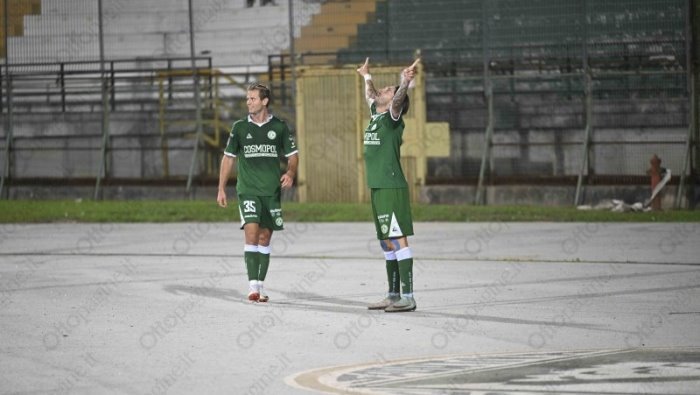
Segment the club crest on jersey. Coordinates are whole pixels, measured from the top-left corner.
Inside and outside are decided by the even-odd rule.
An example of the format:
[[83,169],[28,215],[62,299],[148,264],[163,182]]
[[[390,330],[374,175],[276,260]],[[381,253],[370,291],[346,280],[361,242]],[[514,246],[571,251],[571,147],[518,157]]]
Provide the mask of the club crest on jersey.
[[271,140],[275,139],[276,135],[275,131],[270,130],[267,134],[267,137]]

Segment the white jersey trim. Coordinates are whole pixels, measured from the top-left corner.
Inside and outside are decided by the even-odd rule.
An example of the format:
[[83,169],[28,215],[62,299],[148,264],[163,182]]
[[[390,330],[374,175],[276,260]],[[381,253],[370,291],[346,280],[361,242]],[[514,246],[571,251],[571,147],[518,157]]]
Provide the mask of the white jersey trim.
[[290,153],[285,155],[285,157],[289,157],[293,155],[298,153],[298,150],[296,150]]
[[249,113],[248,117],[248,121],[258,126],[258,127],[262,126],[270,121],[273,117],[273,115],[272,114],[268,114],[268,118],[263,122],[262,123],[258,123],[252,120],[252,118]]
[[224,155],[231,157],[236,157],[236,155],[232,153],[225,151],[224,150]]

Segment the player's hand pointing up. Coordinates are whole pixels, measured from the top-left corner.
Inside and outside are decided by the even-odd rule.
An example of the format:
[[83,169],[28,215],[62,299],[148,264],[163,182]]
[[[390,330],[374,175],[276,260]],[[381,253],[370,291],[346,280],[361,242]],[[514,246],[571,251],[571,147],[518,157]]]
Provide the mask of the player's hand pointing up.
[[367,57],[364,64],[359,68],[358,67],[357,71],[360,75],[364,77],[366,75],[370,74],[369,67],[369,57]]

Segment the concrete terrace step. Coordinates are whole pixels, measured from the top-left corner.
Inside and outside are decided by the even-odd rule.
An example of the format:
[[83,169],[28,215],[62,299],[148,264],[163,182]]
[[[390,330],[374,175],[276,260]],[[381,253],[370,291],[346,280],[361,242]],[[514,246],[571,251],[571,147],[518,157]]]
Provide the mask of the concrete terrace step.
[[[280,26],[288,30],[288,17],[287,10],[280,7],[269,7],[264,9],[257,8],[234,10],[223,10],[214,14],[202,13],[195,14],[195,32],[216,31],[227,31],[234,30],[231,37],[235,37],[236,32],[245,29],[252,30]],[[168,11],[156,13],[142,13],[126,11],[121,14],[108,18],[104,18],[104,30],[106,35],[157,33],[188,32],[188,13],[181,11]],[[29,36],[42,35],[54,35],[58,32],[65,30],[67,34],[74,33],[81,33],[98,34],[98,17],[96,13],[94,15],[74,14],[50,15],[33,15],[25,18],[25,35]]]

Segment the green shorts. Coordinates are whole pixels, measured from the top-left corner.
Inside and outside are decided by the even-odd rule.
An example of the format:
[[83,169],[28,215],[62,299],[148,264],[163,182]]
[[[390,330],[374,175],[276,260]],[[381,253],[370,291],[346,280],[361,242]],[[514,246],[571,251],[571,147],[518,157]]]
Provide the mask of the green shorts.
[[281,203],[280,194],[273,196],[238,195],[238,204],[242,230],[246,223],[258,223],[260,227],[275,230],[282,230],[284,222],[282,216]]
[[371,191],[371,203],[378,240],[383,240],[391,238],[396,238],[413,235],[413,227],[408,188],[373,188]]

